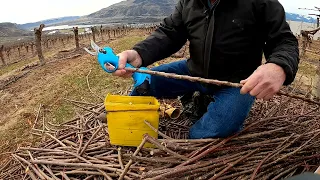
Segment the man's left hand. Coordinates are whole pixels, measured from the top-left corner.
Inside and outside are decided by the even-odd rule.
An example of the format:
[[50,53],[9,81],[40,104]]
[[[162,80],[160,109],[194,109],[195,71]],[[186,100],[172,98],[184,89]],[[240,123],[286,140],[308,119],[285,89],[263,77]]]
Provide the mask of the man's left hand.
[[240,93],[243,94],[250,93],[251,96],[254,96],[259,99],[269,100],[270,99],[280,90],[286,78],[286,75],[283,69],[279,66],[273,63],[268,63],[258,67],[254,73],[246,79],[239,82],[244,85],[241,89]]

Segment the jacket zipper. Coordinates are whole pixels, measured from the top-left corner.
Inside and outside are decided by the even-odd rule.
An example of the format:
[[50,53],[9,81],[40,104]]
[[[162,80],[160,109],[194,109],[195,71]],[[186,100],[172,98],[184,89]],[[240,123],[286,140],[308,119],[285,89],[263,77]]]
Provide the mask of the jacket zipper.
[[[214,19],[215,17],[214,12],[220,1],[221,0],[216,0],[210,9],[209,13],[209,15],[207,11],[206,17],[205,32],[205,38],[203,48],[204,53],[203,58],[203,64],[205,76],[207,79],[209,75],[209,69],[211,57],[212,42],[214,29],[215,19]],[[211,37],[208,37],[208,30],[210,26],[211,25],[212,27],[211,32],[209,32],[209,36]],[[212,24],[210,24],[211,22]]]

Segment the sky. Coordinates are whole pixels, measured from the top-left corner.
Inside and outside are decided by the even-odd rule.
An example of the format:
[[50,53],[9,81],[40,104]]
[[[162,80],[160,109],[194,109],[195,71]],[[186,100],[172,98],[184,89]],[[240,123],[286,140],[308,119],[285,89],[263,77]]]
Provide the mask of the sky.
[[[1,5],[2,7],[0,11],[0,22],[11,22],[21,24],[23,23],[34,22],[41,20],[66,16],[80,16],[89,14],[123,0],[8,0],[4,1],[2,0]],[[306,8],[314,8],[314,5],[320,6],[320,0],[279,0],[284,7],[287,12],[289,12],[307,15],[309,13],[314,13],[311,11],[301,10],[297,9],[301,7]]]

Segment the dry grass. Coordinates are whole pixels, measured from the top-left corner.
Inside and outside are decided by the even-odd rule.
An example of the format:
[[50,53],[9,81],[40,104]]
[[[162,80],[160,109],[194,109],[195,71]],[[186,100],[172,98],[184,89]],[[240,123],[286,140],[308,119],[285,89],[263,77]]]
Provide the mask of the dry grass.
[[[76,111],[78,112],[82,110],[73,106],[67,101],[64,98],[93,103],[98,103],[103,101],[96,97],[96,95],[104,98],[107,93],[126,93],[132,84],[132,80],[115,77],[103,71],[97,63],[95,58],[88,55],[85,55],[78,58],[54,62],[32,70],[32,73],[1,92],[0,97],[8,96],[7,100],[2,108],[6,110],[4,119],[0,119],[0,145],[0,154],[4,152],[10,151],[23,144],[31,144],[37,142],[39,138],[36,138],[29,133],[36,115],[39,104],[43,104],[46,110],[46,120],[55,123],[60,123],[69,119],[74,116]],[[99,43],[102,47],[107,45],[114,48],[115,53],[131,48],[136,42],[143,39],[143,36],[132,36],[118,39],[110,42],[109,44]],[[90,86],[95,95],[89,91],[87,83],[87,76],[90,71],[89,80]],[[21,66],[11,66],[2,71],[3,74],[13,69]],[[18,65],[34,61],[34,59],[29,59]],[[9,101],[12,97],[15,101]],[[55,54],[51,50],[49,53]]]

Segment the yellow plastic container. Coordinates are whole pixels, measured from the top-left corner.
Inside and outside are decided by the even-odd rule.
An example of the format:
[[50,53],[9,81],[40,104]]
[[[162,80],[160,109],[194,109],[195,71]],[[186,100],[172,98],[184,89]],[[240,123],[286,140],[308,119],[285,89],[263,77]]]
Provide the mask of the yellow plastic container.
[[[107,112],[107,121],[110,140],[111,145],[132,146],[137,147],[141,143],[144,134],[148,133],[151,137],[157,138],[158,134],[152,130],[149,126],[145,124],[144,120],[148,121],[152,126],[158,129],[159,125],[159,111],[160,105],[156,98],[152,97],[130,96],[124,96],[114,95],[108,94],[105,99],[105,108]],[[144,147],[153,147],[150,143],[146,143]]]

